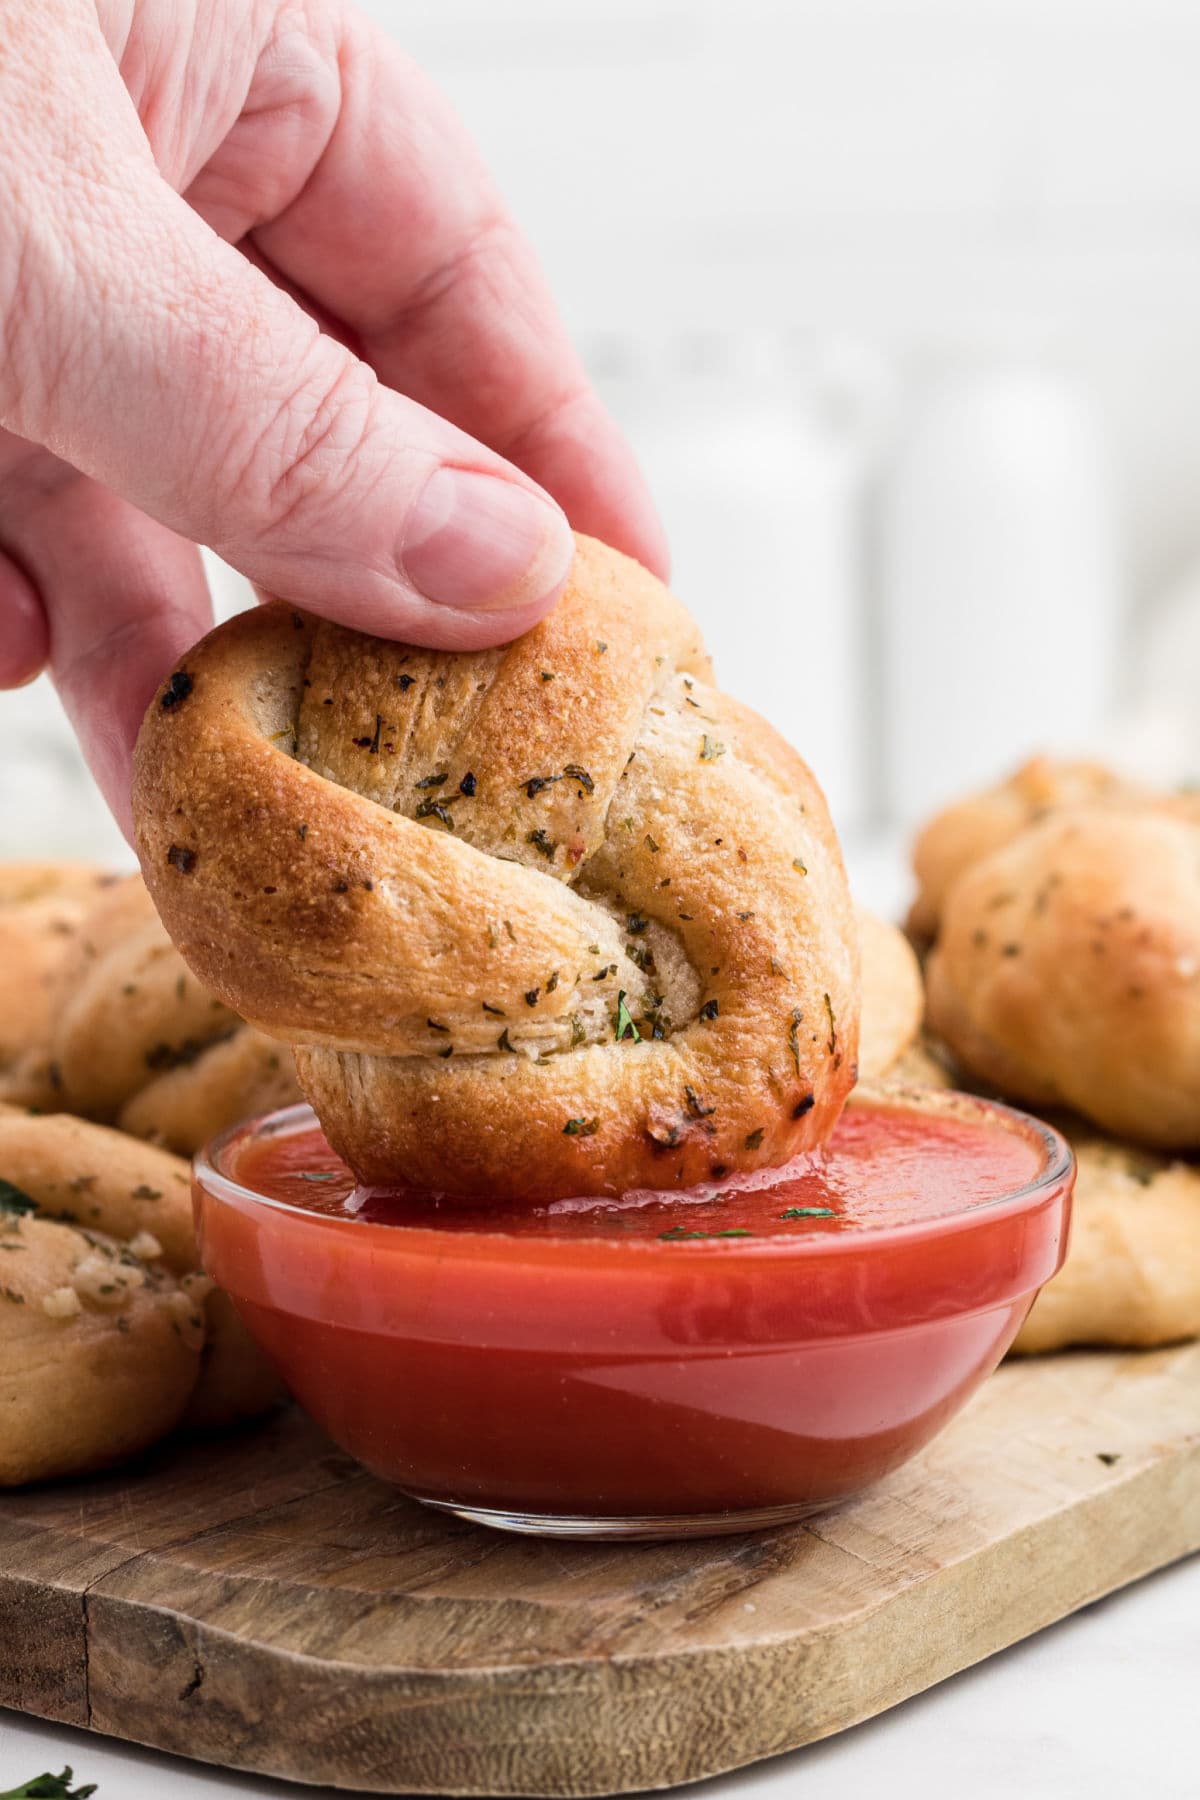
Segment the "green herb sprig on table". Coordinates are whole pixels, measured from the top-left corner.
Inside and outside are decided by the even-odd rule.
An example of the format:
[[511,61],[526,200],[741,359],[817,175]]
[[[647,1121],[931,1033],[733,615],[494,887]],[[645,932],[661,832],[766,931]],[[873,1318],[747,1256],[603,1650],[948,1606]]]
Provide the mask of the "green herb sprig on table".
[[77,1787],[70,1786],[74,1771],[67,1765],[59,1776],[45,1773],[34,1778],[19,1787],[7,1791],[0,1795],[0,1800],[86,1800],[97,1791],[96,1784],[88,1784]]

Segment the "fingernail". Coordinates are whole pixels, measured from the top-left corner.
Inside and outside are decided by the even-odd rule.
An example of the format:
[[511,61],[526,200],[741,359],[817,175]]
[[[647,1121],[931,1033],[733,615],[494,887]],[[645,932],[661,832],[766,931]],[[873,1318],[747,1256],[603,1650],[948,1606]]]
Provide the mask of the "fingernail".
[[553,506],[517,483],[474,471],[441,466],[430,476],[408,520],[401,551],[402,566],[411,582],[430,601],[457,609],[496,610],[521,606],[543,599],[563,582],[574,554],[573,540],[565,519]]

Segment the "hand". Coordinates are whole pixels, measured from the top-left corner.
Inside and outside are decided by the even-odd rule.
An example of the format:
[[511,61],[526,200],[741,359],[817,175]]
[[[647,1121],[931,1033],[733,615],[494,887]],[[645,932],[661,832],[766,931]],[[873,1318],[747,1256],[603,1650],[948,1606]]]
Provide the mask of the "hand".
[[0,0],[0,454],[0,687],[31,679],[47,662],[107,800],[127,831],[130,751],[146,702],[176,657],[207,628],[211,611],[195,542],[205,542],[262,588],[356,627],[437,647],[480,647],[517,636],[554,604],[572,555],[566,519],[663,571],[663,538],[631,456],[570,348],[531,253],[508,218],[475,149],[441,97],[394,45],[336,0],[38,0]]

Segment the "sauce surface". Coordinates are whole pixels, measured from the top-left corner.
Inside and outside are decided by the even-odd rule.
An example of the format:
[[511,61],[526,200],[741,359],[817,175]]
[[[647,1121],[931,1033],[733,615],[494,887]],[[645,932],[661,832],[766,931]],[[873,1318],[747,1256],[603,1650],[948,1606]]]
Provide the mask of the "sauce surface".
[[995,1200],[1033,1181],[1040,1165],[1037,1150],[1025,1136],[963,1118],[926,1116],[902,1109],[861,1105],[846,1111],[827,1150],[798,1160],[781,1171],[766,1171],[682,1192],[635,1192],[616,1199],[572,1199],[521,1208],[445,1200],[425,1192],[360,1188],[314,1123],[252,1139],[237,1147],[227,1170],[233,1179],[267,1197],[316,1214],[362,1223],[475,1233],[579,1239],[632,1237],[689,1241],[844,1233],[937,1218]]

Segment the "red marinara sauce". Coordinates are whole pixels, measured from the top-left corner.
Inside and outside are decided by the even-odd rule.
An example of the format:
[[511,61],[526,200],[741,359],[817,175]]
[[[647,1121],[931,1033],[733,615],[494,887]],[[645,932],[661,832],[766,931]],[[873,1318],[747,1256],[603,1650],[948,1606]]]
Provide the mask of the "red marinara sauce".
[[1002,1357],[1039,1287],[1061,1265],[1072,1176],[1069,1153],[1051,1131],[1017,1113],[957,1095],[924,1095],[918,1104],[851,1103],[826,1150],[775,1171],[694,1190],[499,1208],[408,1192],[359,1189],[303,1107],[234,1129],[198,1164],[196,1202],[203,1259],[304,1406],[353,1456],[419,1498],[504,1523],[545,1530],[718,1529],[811,1511],[876,1479],[926,1443]]

